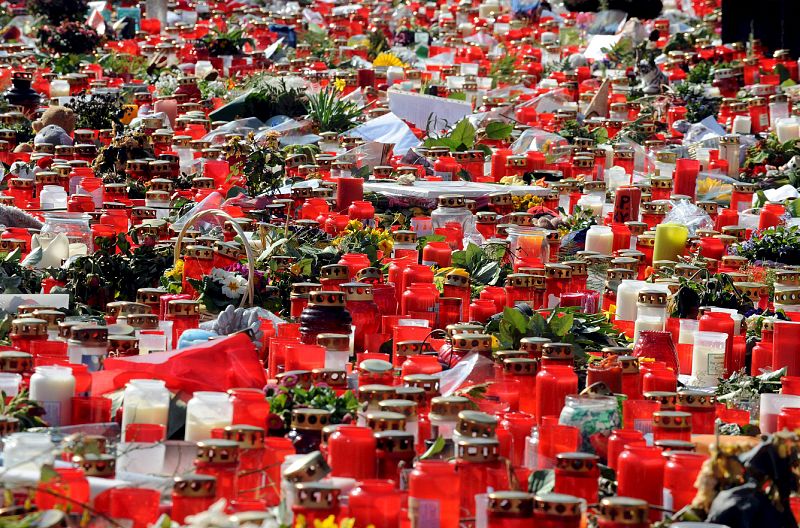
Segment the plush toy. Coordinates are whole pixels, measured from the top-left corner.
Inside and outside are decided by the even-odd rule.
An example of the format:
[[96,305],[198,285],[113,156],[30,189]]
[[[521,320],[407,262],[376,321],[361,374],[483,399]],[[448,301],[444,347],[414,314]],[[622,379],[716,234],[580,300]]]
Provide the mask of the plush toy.
[[74,131],[76,122],[76,118],[72,109],[62,106],[51,106],[43,113],[42,117],[32,123],[32,127],[36,135],[34,139],[34,144],[40,144],[44,143],[56,145],[73,145],[73,141],[71,136]]

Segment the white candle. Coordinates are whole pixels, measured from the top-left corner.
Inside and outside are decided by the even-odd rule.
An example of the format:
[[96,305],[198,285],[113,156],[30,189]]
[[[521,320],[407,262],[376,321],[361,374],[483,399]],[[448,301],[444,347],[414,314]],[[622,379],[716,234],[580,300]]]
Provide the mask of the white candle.
[[733,134],[750,134],[751,128],[751,117],[738,115],[734,117],[733,126]]
[[61,79],[55,79],[50,82],[50,98],[63,97],[68,97],[70,94],[70,86],[68,81]]
[[780,142],[783,143],[791,140],[800,138],[800,124],[792,118],[788,118],[784,119],[779,119],[776,128],[776,133]]
[[613,191],[622,186],[630,184],[630,176],[626,173],[624,168],[618,166],[614,166],[605,171],[606,182],[609,190]]
[[594,225],[590,227],[586,235],[585,246],[585,251],[593,251],[605,255],[611,255],[613,250],[613,235],[611,227],[607,226]]
[[225,392],[197,391],[187,405],[187,409],[185,429],[185,440],[195,442],[211,438],[211,431],[216,428],[223,428],[231,424],[233,417],[233,406]]
[[692,371],[690,384],[694,386],[716,386],[719,380],[724,374],[724,360],[727,337],[726,333],[699,331],[695,333],[692,360]]
[[71,399],[75,394],[75,379],[70,368],[65,366],[40,366],[35,368],[35,372],[30,381],[30,398],[40,404],[44,409],[46,414],[43,418],[50,426],[57,427],[71,424]]
[[166,428],[168,417],[170,395],[163,381],[157,380],[133,379],[127,385],[123,397],[123,408],[122,427],[123,437],[128,424],[136,423],[159,424]]
[[623,321],[635,321],[637,317],[637,299],[639,290],[648,285],[645,281],[633,280],[622,280],[617,290],[616,303],[616,318]]

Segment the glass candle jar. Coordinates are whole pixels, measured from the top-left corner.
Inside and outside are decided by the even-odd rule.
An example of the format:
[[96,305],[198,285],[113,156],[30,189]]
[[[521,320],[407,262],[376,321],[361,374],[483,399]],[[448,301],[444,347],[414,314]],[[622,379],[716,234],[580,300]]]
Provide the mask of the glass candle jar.
[[612,396],[581,396],[573,394],[566,397],[564,406],[559,414],[559,423],[575,427],[581,431],[581,439],[580,450],[584,452],[595,452],[592,443],[592,437],[597,434],[607,436],[611,434],[612,430],[620,427],[621,421],[617,399]]
[[308,344],[316,344],[318,334],[327,333],[342,334],[349,335],[351,332],[352,318],[345,306],[345,293],[338,291],[318,291],[309,293],[309,304],[303,311],[300,320],[300,330],[301,342]]
[[678,511],[691,503],[697,493],[694,483],[695,482],[704,462],[708,459],[708,455],[697,453],[672,451],[665,454],[667,461],[665,465],[664,474],[663,507],[669,510]]
[[103,361],[107,354],[109,345],[108,334],[108,328],[104,326],[90,325],[76,325],[71,329],[70,338],[67,342],[68,346],[67,350],[71,363],[80,363],[85,364],[90,372],[96,372],[102,369]]
[[510,487],[509,476],[506,462],[499,459],[499,442],[497,438],[478,438],[460,437],[456,442],[456,458],[454,462],[459,479],[460,499],[460,509],[463,514],[474,516],[476,511],[476,496],[484,494],[490,489],[506,489]]
[[555,482],[554,492],[559,493],[569,493],[577,497],[586,500],[590,505],[598,502],[599,475],[599,457],[595,455],[581,452],[561,453],[556,455]]
[[713,434],[715,430],[716,410],[716,399],[714,395],[703,392],[688,390],[683,390],[678,393],[678,401],[676,407],[676,411],[691,413],[691,430],[693,434]]
[[126,386],[123,396],[122,430],[125,431],[129,424],[138,423],[160,424],[166,428],[167,424],[170,394],[165,385],[164,381],[156,380],[132,379]]
[[222,428],[231,425],[233,416],[233,405],[230,401],[227,394],[223,392],[197,391],[189,401],[186,410],[185,441],[196,442],[205,439],[211,438],[211,431],[216,428]]
[[376,479],[364,479],[350,492],[348,501],[349,509],[349,515],[358,519],[366,525],[371,525],[377,528],[394,528],[399,525],[403,494],[395,489],[394,483],[390,480]]
[[180,337],[184,331],[197,328],[199,325],[199,302],[185,299],[177,299],[168,302],[165,320],[172,323],[172,341],[173,347],[177,347]]
[[542,424],[542,419],[547,416],[559,416],[567,397],[578,392],[578,378],[571,366],[551,364],[542,364],[540,372],[536,375],[536,415],[538,423]]
[[470,400],[464,397],[458,396],[437,396],[431,399],[431,407],[428,417],[430,421],[432,433],[431,439],[435,439],[439,437],[450,439],[452,438],[458,422],[458,413],[470,407]]
[[45,413],[42,418],[52,427],[70,425],[72,398],[75,394],[75,379],[70,368],[66,366],[53,365],[36,367],[35,371],[30,381],[30,399],[39,403],[44,409]]
[[[638,446],[628,445],[619,456],[617,473],[618,479],[618,495],[640,499],[652,505],[661,506],[663,501],[663,487],[665,460],[660,449],[656,447]],[[651,520],[656,521],[656,517],[660,518],[661,513],[655,512],[651,516]]]
[[487,513],[486,511],[488,526],[500,528],[523,528],[531,526],[533,513],[534,501],[534,497],[532,494],[516,491],[496,491],[488,494]]
[[420,460],[415,465],[409,477],[409,518],[412,528],[421,528],[435,526],[442,528],[458,528],[460,516],[459,504],[460,500],[459,480],[457,476],[455,466],[446,461],[432,460]]
[[608,441],[607,454],[607,466],[616,470],[618,461],[619,454],[624,450],[625,445],[637,442],[644,442],[644,434],[640,431],[636,429],[624,429],[613,429]]
[[653,435],[654,441],[669,440],[690,441],[692,432],[691,414],[686,412],[672,411],[665,411],[664,410],[653,413]]
[[184,523],[187,517],[207,510],[216,500],[217,493],[216,486],[216,478],[209,475],[195,474],[191,473],[174,478],[171,496],[172,500],[172,508],[170,516],[175,522]]
[[410,432],[398,431],[380,431],[373,434],[376,440],[376,453],[375,455],[377,471],[377,478],[384,479],[390,479],[398,483],[402,469],[411,466],[416,455],[414,434]]
[[338,517],[340,512],[339,497],[340,491],[331,482],[308,482],[300,483],[295,485],[295,498],[291,508],[295,516],[303,515],[308,523],[321,523],[330,516]]
[[233,441],[217,439],[208,439],[196,443],[198,450],[194,463],[196,473],[203,475],[208,475],[216,478],[216,499],[224,498],[229,501],[236,499],[238,482],[239,460],[240,453],[238,443]]
[[[550,493],[539,495],[534,498],[533,515],[535,526],[542,528],[580,528],[583,516],[582,513],[582,503],[580,498],[570,494]],[[509,526],[530,526],[525,524]],[[490,493],[490,506],[492,498]]]
[[371,428],[352,425],[343,425],[336,429],[327,441],[328,461],[334,476],[359,479],[373,478],[376,474],[376,441]]
[[23,471],[34,471],[38,473],[44,465],[53,465],[56,451],[55,447],[49,434],[41,433],[22,432],[12,434],[4,439],[3,452],[3,467]]

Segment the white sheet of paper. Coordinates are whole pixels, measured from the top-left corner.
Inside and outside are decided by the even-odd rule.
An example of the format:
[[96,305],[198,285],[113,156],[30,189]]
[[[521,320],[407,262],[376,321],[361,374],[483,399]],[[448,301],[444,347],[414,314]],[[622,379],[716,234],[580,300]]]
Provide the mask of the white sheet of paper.
[[615,44],[621,39],[621,34],[615,35],[593,35],[590,39],[584,54],[587,59],[599,60],[603,60],[606,55],[602,50],[604,48],[609,48]]
[[35,305],[48,306],[58,308],[69,308],[69,294],[0,294],[0,309],[10,312],[15,312],[20,305]]
[[446,122],[451,128],[459,121],[472,113],[471,104],[461,101],[390,89],[388,92],[389,108],[394,115],[409,122],[424,130],[431,114],[436,120],[436,128],[443,128]]
[[350,135],[356,136],[368,140],[394,145],[393,150],[396,155],[404,155],[408,150],[420,144],[420,142],[407,125],[397,116],[390,112],[376,118],[372,119],[350,131]]

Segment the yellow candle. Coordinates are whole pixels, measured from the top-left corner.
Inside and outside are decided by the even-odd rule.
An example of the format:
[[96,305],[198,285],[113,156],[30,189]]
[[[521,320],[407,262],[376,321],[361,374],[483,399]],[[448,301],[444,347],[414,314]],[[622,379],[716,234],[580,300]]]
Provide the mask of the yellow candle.
[[668,260],[677,261],[679,256],[684,253],[688,236],[688,230],[684,225],[667,223],[656,225],[655,247],[654,245],[653,261],[664,260]]

